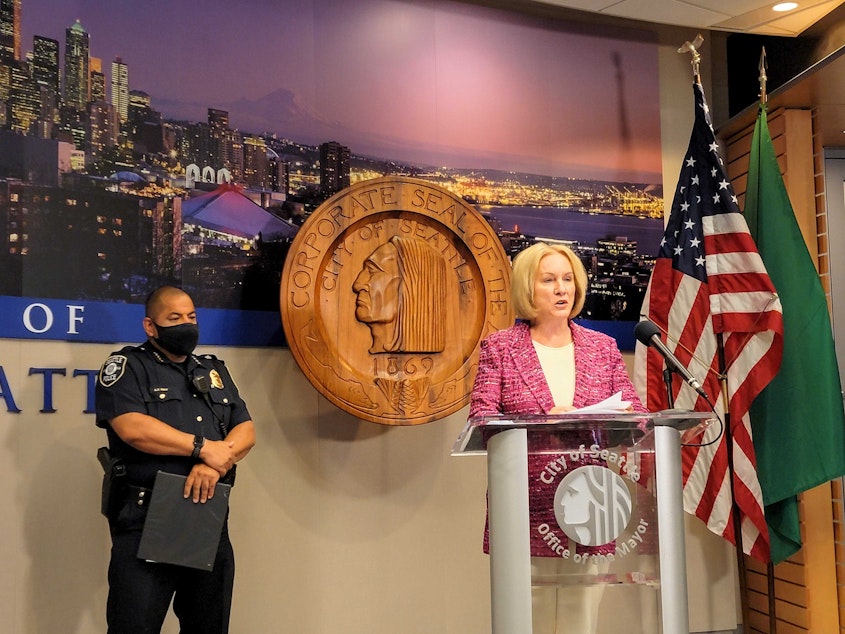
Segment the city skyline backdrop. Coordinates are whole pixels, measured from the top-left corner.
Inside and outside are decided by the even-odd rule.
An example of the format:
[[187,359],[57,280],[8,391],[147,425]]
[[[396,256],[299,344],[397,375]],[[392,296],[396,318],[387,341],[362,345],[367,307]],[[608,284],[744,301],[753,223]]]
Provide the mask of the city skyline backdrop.
[[89,35],[91,55],[101,59],[108,86],[111,63],[118,56],[127,64],[130,89],[149,93],[153,106],[167,118],[202,121],[209,107],[229,110],[233,127],[253,133],[271,132],[309,145],[332,139],[350,147],[355,154],[426,165],[498,170],[620,182],[661,183],[656,45],[635,31],[625,31],[618,40],[577,33],[565,25],[444,0],[424,4],[393,0],[367,0],[350,4],[341,0],[248,0],[236,4],[220,0],[144,4],[144,11],[128,0],[80,0],[56,4],[45,0],[22,0],[21,31],[23,53],[30,51],[34,34],[58,40],[64,54],[65,31],[78,19]]
[[[54,8],[42,0],[19,0],[20,14],[1,16],[21,34],[11,62],[8,35],[4,41],[8,128],[0,137],[6,154],[1,211],[9,239],[3,303],[72,299],[89,312],[84,337],[101,337],[90,329],[128,308],[102,301],[137,303],[156,283],[171,282],[189,289],[199,303],[227,321],[276,312],[279,280],[290,238],[242,234],[238,206],[225,208],[227,230],[190,210],[211,184],[195,189],[193,171],[208,171],[234,183],[224,188],[267,216],[300,221],[323,199],[352,182],[389,174],[415,176],[443,186],[482,209],[511,257],[535,239],[571,240],[590,273],[591,287],[582,317],[606,322],[619,341],[637,315],[663,225],[656,44],[630,29],[596,37],[577,26],[450,1],[362,0],[353,6],[334,0],[227,3],[179,0],[166,6],[147,5],[142,13],[131,3],[76,0]],[[72,251],[80,266],[56,272],[55,263],[65,255],[50,238],[57,227],[73,228]],[[279,323],[266,322],[251,339],[273,344]],[[37,147],[44,153],[36,168],[22,147]],[[50,332],[27,328],[25,336],[50,337]],[[37,55],[25,63],[35,37],[39,38]],[[70,157],[55,169],[56,149]],[[60,90],[54,87],[58,70],[67,74]],[[125,80],[113,85],[111,73],[118,70]],[[127,105],[127,95],[147,96]],[[242,344],[225,336],[219,342]]]

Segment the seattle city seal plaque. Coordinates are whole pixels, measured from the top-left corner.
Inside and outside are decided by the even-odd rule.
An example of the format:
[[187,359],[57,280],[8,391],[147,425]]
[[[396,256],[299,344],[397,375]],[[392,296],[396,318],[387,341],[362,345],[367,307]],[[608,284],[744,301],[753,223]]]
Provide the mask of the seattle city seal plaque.
[[387,177],[359,182],[331,197],[309,216],[292,242],[282,274],[280,305],[284,331],[293,356],[308,380],[336,406],[362,419],[386,425],[416,425],[441,419],[467,405],[474,378],[479,343],[487,334],[513,324],[509,296],[510,265],[497,234],[483,216],[468,203],[447,190],[426,181],[401,177]]

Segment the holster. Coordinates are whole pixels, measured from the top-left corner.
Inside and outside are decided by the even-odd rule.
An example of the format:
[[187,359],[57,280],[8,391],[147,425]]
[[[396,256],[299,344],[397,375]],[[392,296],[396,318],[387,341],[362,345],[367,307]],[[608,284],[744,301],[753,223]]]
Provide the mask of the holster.
[[97,456],[104,472],[102,485],[101,504],[101,513],[108,518],[115,517],[126,497],[126,481],[127,469],[122,460],[113,456],[107,447],[98,448]]

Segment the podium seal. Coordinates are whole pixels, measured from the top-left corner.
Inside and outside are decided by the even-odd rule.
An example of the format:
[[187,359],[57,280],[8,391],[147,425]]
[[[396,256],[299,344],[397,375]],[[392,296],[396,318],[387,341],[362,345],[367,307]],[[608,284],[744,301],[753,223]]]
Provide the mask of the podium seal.
[[499,239],[485,218],[465,201],[439,186],[417,179],[388,177],[359,182],[328,199],[306,220],[292,244],[282,273],[280,302],[283,327],[294,358],[306,377],[323,395],[340,408],[364,420],[387,425],[416,425],[443,418],[467,404],[474,379],[479,343],[489,333],[511,325],[513,319],[509,299],[510,265]]

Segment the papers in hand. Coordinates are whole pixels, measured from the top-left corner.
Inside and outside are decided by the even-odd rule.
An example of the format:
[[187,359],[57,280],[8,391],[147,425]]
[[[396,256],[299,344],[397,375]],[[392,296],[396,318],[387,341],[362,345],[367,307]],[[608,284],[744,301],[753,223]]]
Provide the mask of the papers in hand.
[[631,405],[630,401],[622,400],[622,392],[620,391],[608,398],[598,403],[572,410],[568,413],[596,413],[600,414],[607,413],[618,413],[627,411]]

